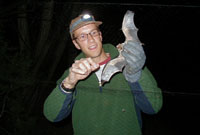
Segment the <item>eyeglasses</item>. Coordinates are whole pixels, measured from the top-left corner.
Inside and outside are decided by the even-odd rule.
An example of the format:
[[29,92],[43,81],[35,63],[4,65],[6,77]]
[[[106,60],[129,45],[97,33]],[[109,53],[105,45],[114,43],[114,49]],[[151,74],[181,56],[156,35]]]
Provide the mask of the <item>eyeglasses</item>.
[[101,33],[97,30],[95,30],[91,31],[92,32],[85,34],[87,33],[84,33],[74,38],[74,39],[78,39],[80,41],[84,41],[88,39],[88,36],[89,34],[93,37],[99,36],[100,34]]

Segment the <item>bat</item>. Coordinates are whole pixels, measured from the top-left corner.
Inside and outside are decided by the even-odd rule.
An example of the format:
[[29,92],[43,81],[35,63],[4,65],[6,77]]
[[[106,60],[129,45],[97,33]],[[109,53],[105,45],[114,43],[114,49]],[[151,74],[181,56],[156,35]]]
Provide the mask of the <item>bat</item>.
[[108,62],[105,66],[102,72],[101,78],[101,82],[102,86],[105,82],[108,82],[113,75],[118,72],[122,72],[124,67],[126,66],[126,62],[124,57],[123,57],[121,53],[123,49],[124,44],[128,41],[131,40],[131,41],[140,42],[140,41],[137,34],[138,29],[136,27],[134,23],[134,14],[133,12],[128,10],[125,14],[123,19],[122,26],[122,31],[125,36],[125,42],[119,45],[117,48],[119,52],[119,56],[116,58]]

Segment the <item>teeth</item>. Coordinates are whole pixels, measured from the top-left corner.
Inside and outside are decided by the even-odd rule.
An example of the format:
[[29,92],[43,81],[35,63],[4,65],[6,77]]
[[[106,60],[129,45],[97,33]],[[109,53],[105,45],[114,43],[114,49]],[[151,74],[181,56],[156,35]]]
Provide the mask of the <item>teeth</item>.
[[92,49],[96,48],[96,46],[91,46],[88,48]]

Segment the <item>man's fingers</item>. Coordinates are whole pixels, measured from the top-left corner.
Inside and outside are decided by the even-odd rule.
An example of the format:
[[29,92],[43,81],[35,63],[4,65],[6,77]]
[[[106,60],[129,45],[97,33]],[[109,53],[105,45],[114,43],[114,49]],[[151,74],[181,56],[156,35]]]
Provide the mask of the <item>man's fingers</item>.
[[98,67],[99,69],[99,64],[96,64],[91,58],[87,58],[88,61],[91,66],[92,70],[93,71],[97,69]]
[[87,72],[87,68],[85,64],[80,60],[77,61],[76,60],[74,64],[72,64],[72,68],[78,69],[84,71],[82,72]]
[[72,66],[71,71],[77,74],[83,74],[81,75],[86,74],[87,70],[83,65],[83,63],[82,65],[79,61],[75,61],[74,65],[73,63]]
[[92,71],[97,70],[95,69],[99,68],[99,64],[97,64],[90,58],[85,58],[87,59],[83,59],[75,61],[75,62],[72,66],[72,72],[79,74],[85,75],[88,74]]
[[71,71],[77,74],[85,75],[87,71],[84,71],[80,69],[76,68],[72,68]]
[[91,71],[92,70],[91,66],[87,60],[83,60],[83,63],[85,67],[86,67],[88,71]]
[[82,63],[79,63],[79,69],[80,69],[85,73],[88,71],[86,66]]

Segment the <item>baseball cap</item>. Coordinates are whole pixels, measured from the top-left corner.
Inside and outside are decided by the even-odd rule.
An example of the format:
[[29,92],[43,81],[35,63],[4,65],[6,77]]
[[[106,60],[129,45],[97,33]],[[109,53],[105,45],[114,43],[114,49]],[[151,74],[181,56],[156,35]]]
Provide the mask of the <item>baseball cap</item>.
[[70,28],[70,34],[72,38],[72,36],[74,31],[86,25],[91,24],[96,24],[98,26],[102,24],[102,22],[100,21],[95,21],[94,16],[87,14],[84,14],[80,15],[71,21]]

